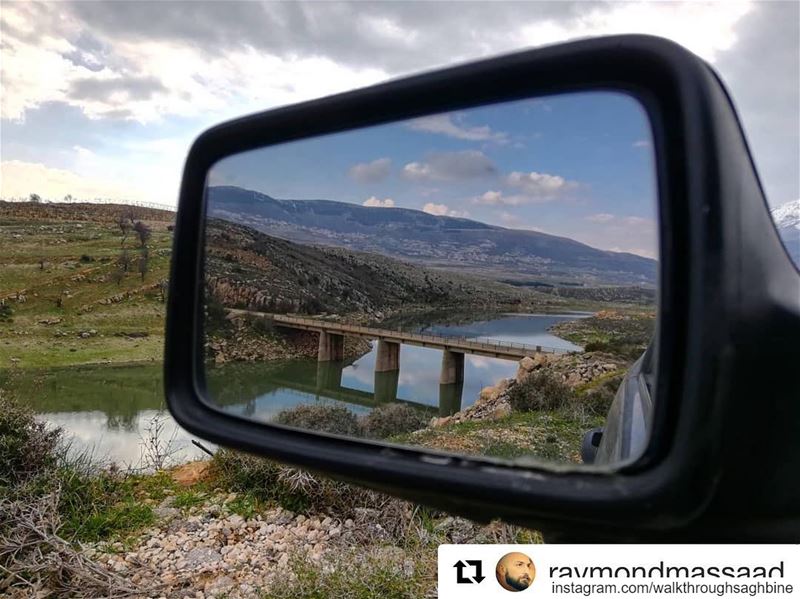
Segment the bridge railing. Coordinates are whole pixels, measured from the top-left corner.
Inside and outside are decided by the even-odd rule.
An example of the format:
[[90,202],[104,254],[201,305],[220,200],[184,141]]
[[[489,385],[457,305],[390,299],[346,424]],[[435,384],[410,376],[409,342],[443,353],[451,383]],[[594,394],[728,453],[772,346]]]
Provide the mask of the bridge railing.
[[274,321],[338,330],[345,333],[350,332],[379,337],[384,336],[390,336],[423,342],[428,341],[433,343],[444,344],[456,342],[476,349],[499,350],[517,349],[525,353],[530,352],[560,354],[572,353],[568,349],[499,340],[485,337],[469,338],[465,336],[443,335],[436,335],[387,329],[380,329],[317,319],[278,315],[272,315]]

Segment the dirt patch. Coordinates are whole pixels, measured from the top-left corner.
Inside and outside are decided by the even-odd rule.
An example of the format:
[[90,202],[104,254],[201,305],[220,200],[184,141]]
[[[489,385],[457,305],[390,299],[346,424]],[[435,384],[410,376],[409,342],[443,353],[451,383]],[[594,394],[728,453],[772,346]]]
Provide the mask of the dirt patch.
[[208,478],[210,474],[210,467],[211,463],[208,461],[197,461],[187,463],[177,467],[170,472],[171,478],[178,484],[185,487],[191,486]]

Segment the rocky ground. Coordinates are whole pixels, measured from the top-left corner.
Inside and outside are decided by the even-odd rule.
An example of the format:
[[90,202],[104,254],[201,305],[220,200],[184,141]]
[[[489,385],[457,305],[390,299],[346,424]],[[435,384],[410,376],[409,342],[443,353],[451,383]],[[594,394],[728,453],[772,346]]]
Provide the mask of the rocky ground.
[[356,531],[367,524],[349,519],[342,521],[328,517],[316,518],[293,513],[278,506],[247,519],[231,511],[230,505],[237,499],[236,493],[209,495],[202,506],[187,510],[174,507],[175,496],[167,496],[154,511],[159,518],[158,524],[144,532],[134,546],[126,549],[122,543],[100,544],[87,549],[87,553],[118,574],[130,576],[131,582],[153,590],[147,595],[183,597],[251,597],[270,588],[276,577],[282,579],[292,555],[301,554],[312,563],[321,565],[324,557],[335,546],[352,544]]
[[[209,462],[196,462],[173,470],[172,477],[181,485],[153,506],[157,521],[132,539],[86,544],[83,553],[101,567],[126,580],[139,591],[133,596],[175,598],[237,598],[294,596],[287,589],[305,583],[298,579],[308,567],[324,577],[352,567],[354,561],[369,565],[381,577],[394,577],[398,586],[408,590],[398,597],[435,597],[435,558],[437,545],[442,542],[541,542],[538,534],[495,522],[486,526],[440,513],[425,512],[429,515],[421,519],[419,506],[363,491],[355,507],[341,517],[331,516],[323,511],[295,512],[280,506],[251,506],[249,496],[214,488],[198,494],[188,503],[184,489],[201,488],[209,470]],[[312,596],[351,596],[328,588],[331,593]],[[373,499],[373,507],[368,506],[363,498]]]
[[493,386],[486,387],[482,390],[478,399],[473,405],[451,416],[431,419],[431,427],[437,427],[462,422],[480,420],[497,420],[510,415],[512,411],[508,395],[510,389],[523,382],[531,373],[539,371],[548,371],[569,387],[576,390],[591,384],[601,378],[616,374],[622,374],[628,365],[627,361],[617,356],[601,352],[590,352],[579,354],[557,355],[539,354],[521,359],[515,379],[502,379]]

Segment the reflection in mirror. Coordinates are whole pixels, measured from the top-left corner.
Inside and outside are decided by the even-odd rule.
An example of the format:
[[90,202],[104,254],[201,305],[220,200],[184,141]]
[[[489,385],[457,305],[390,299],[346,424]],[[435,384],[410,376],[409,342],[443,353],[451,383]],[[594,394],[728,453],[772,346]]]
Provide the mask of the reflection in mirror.
[[646,443],[651,411],[649,360],[641,359],[654,333],[657,277],[656,184],[649,121],[639,103],[624,94],[592,92],[497,104],[287,143],[232,156],[217,163],[208,174],[205,268],[205,364],[210,400],[231,413],[257,420],[328,433],[509,460],[607,463],[636,457]]

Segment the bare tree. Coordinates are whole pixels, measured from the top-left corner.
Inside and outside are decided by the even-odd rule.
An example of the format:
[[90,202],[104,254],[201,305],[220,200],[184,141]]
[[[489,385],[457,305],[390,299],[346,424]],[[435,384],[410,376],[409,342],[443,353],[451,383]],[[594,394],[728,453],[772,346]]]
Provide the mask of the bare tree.
[[124,272],[128,272],[132,261],[127,249],[123,249],[117,259],[117,264],[120,269]]
[[125,213],[121,213],[123,214],[119,214],[115,222],[121,231],[122,239],[121,246],[124,246],[126,240],[132,226],[129,221],[128,215]]
[[138,221],[134,224],[133,228],[136,233],[140,243],[140,247],[145,248],[147,243],[151,236],[151,230],[143,221]]
[[40,195],[35,193],[31,193],[29,197],[29,201],[32,202],[37,203],[41,203],[42,199]]
[[169,287],[169,283],[168,279],[163,279],[159,281],[159,287],[160,299],[161,303],[166,302]]
[[144,281],[146,273],[148,272],[149,253],[148,248],[144,247],[139,257],[138,262],[138,271],[141,276],[141,280]]

